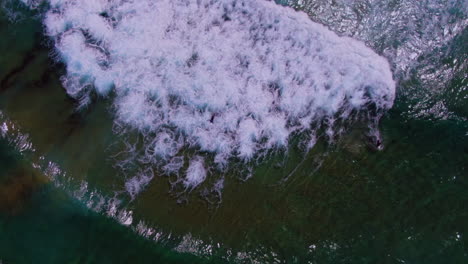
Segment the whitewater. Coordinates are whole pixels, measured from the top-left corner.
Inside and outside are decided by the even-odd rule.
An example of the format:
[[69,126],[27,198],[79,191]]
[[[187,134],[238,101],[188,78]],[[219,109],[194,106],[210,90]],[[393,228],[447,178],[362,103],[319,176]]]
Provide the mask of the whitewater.
[[[361,42],[348,37],[341,37],[320,24],[312,22],[306,14],[265,0],[80,0],[48,0],[43,20],[46,34],[52,39],[55,47],[55,57],[66,64],[66,75],[61,78],[68,95],[78,100],[81,108],[90,105],[95,97],[113,100],[112,111],[117,125],[133,129],[144,135],[143,160],[167,174],[181,174],[181,183],[188,189],[193,189],[205,181],[212,167],[222,171],[229,167],[232,161],[247,163],[273,150],[286,149],[294,135],[302,135],[300,143],[306,152],[316,143],[318,130],[323,128],[330,139],[342,129],[333,124],[338,121],[356,118],[360,114],[369,117],[368,121],[374,129],[382,113],[391,108],[395,97],[395,84],[388,62]],[[134,177],[128,181],[127,189],[132,197],[153,179],[147,174]],[[41,1],[22,1],[31,6],[38,6]]]

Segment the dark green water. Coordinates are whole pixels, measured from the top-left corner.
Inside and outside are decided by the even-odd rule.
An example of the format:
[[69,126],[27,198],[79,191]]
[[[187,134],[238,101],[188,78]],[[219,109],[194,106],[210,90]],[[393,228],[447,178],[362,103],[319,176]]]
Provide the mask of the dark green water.
[[[395,106],[381,121],[381,130],[385,145],[384,151],[376,152],[367,146],[358,126],[353,129],[332,146],[322,141],[305,157],[292,149],[287,157],[280,155],[258,166],[253,177],[245,182],[226,174],[221,203],[210,205],[196,192],[179,197],[171,191],[166,178],[156,178],[134,202],[120,192],[125,180],[108,155],[119,148],[119,138],[111,133],[112,121],[107,100],[99,100],[87,110],[76,112],[74,101],[68,98],[59,81],[64,66],[51,62],[49,42],[43,36],[40,22],[25,10],[21,10],[22,19],[13,22],[0,12],[0,98],[1,122],[9,127],[0,142],[0,260],[4,263],[243,263],[297,263],[464,263],[468,261],[468,143],[466,53],[467,29],[439,48],[444,50],[443,57],[434,48],[420,56],[421,64],[410,71],[408,78],[400,79]],[[122,207],[133,212],[133,224],[128,227],[109,217],[108,210],[89,206],[93,189],[105,196],[123,198]],[[144,238],[132,230],[140,219],[158,230],[163,238],[155,242]],[[422,76],[432,69],[445,67],[454,70],[450,79],[435,79],[443,82],[434,87]],[[43,169],[50,160],[67,173],[53,176]],[[394,67],[397,74],[403,74],[395,62]],[[24,147],[26,142],[32,142],[33,148]],[[82,192],[82,182],[87,182],[87,188]],[[444,102],[444,107],[437,108],[438,102]],[[440,115],[429,114],[438,110]]]
[[179,254],[173,253],[167,249],[138,237],[131,231],[111,220],[89,211],[84,205],[72,199],[68,195],[41,179],[40,172],[31,169],[3,139],[0,143],[0,162],[1,166],[0,175],[0,255],[3,263],[218,263],[214,261],[203,261],[189,254]]

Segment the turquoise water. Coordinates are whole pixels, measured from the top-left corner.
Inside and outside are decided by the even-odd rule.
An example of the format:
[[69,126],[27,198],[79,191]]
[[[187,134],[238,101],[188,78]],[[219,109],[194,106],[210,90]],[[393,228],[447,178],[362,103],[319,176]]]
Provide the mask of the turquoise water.
[[[133,201],[122,190],[126,179],[109,156],[122,148],[119,136],[112,133],[112,118],[107,100],[98,99],[91,108],[76,112],[76,102],[67,96],[59,80],[64,72],[63,66],[50,58],[51,43],[43,36],[41,22],[25,9],[18,10],[20,16],[14,23],[2,13],[1,20],[0,92],[1,122],[9,127],[8,132],[2,132],[0,148],[0,260],[4,263],[225,263],[339,263],[463,263],[467,261],[468,203],[468,178],[467,65],[466,28],[457,31],[454,37],[435,47],[422,46],[417,58],[418,64],[406,69],[404,60],[393,56],[387,39],[372,38],[374,31],[365,28],[366,15],[373,15],[369,6],[361,5],[363,26],[336,21],[329,16],[329,8],[352,21],[352,17],[338,1],[334,5],[318,1],[304,7],[311,17],[337,31],[342,30],[369,43],[378,51],[389,57],[398,82],[397,98],[394,107],[381,120],[380,126],[385,149],[376,152],[363,135],[363,126],[357,123],[333,145],[322,139],[307,156],[292,148],[286,157],[281,152],[256,167],[253,177],[244,182],[233,175],[226,174],[223,194],[196,192],[180,194],[169,185],[167,177],[158,177]],[[451,25],[466,20],[466,14],[455,1],[451,17],[443,22]],[[128,215],[108,213],[112,196],[121,199],[120,212],[132,211],[132,223],[128,226]],[[400,31],[392,42],[406,52],[405,43],[415,41]],[[140,220],[148,227],[154,227],[160,238],[135,229]],[[49,161],[61,168],[61,173],[52,173]],[[105,206],[97,206],[99,198],[93,192],[103,196]],[[355,33],[345,29],[352,24],[357,28]],[[420,33],[421,39],[431,38],[429,33]]]

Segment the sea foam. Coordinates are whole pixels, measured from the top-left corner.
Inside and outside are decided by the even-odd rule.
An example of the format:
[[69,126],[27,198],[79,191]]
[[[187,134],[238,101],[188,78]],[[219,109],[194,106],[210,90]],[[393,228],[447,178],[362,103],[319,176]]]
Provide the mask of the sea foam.
[[[194,188],[207,178],[207,156],[218,169],[227,168],[231,159],[247,162],[270,150],[287,147],[293,134],[307,134],[305,145],[312,147],[315,140],[314,135],[325,119],[329,127],[328,133],[332,135],[334,118],[346,119],[353,113],[366,111],[383,112],[392,106],[395,94],[395,86],[388,62],[362,43],[347,37],[340,37],[320,24],[312,22],[306,14],[265,0],[48,0],[49,6],[44,18],[46,34],[54,40],[56,50],[68,69],[63,82],[68,94],[80,100],[83,105],[90,103],[90,93],[105,97],[112,93],[116,122],[137,130],[146,135],[145,158],[167,173],[183,172],[186,176],[182,183],[188,188]],[[133,194],[139,190],[136,183],[148,181],[139,179],[128,183]],[[182,152],[187,148],[196,151],[192,158],[184,158]]]

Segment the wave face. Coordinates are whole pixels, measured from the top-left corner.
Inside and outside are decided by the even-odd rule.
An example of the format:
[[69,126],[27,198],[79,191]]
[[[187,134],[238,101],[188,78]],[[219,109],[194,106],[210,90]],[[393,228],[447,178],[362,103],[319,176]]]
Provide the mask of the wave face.
[[416,119],[446,120],[448,119],[467,120],[468,113],[463,106],[468,97],[463,91],[464,81],[468,67],[467,52],[464,44],[468,35],[468,5],[466,0],[428,0],[424,1],[404,0],[395,1],[381,0],[332,0],[282,0],[281,2],[306,12],[312,20],[323,24],[341,35],[345,35],[364,42],[389,60],[395,78],[399,84],[399,95],[404,101],[406,106],[403,113],[407,118]]
[[[395,86],[388,62],[362,43],[347,37],[340,37],[319,24],[312,22],[306,14],[268,1],[234,0],[140,0],[136,1],[118,0],[50,0],[44,20],[47,35],[53,39],[60,59],[66,64],[67,74],[62,79],[68,94],[80,100],[82,105],[88,104],[93,93],[105,97],[111,93],[114,101],[116,123],[138,130],[146,136],[145,158],[167,173],[176,173],[187,167],[183,184],[188,188],[194,188],[206,179],[207,155],[219,169],[226,168],[232,158],[247,162],[273,149],[286,148],[292,134],[301,133],[309,135],[303,143],[312,147],[319,124],[325,120],[331,129],[336,118],[345,119],[357,112],[365,112],[370,107],[383,112],[392,106],[395,95]],[[187,148],[194,149],[197,154],[188,162],[182,153]]]

